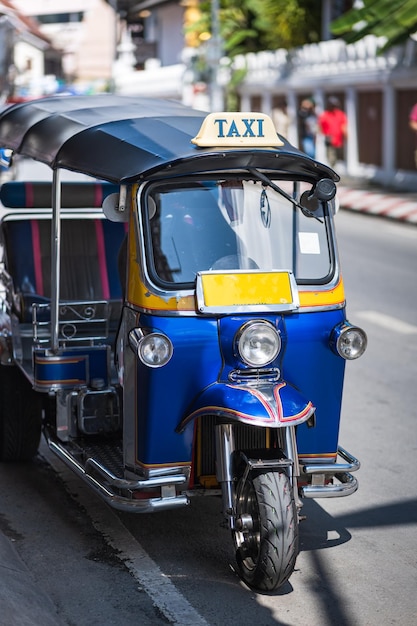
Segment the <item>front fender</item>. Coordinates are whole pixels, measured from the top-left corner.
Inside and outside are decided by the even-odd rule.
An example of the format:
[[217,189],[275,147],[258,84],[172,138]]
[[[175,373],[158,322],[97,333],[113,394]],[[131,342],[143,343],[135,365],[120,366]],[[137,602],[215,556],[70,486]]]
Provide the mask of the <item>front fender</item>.
[[297,425],[306,421],[313,415],[315,408],[304,396],[288,383],[283,381],[274,384],[268,383],[252,385],[248,384],[214,383],[203,390],[193,403],[185,416],[181,421],[176,430],[180,432],[193,420],[203,415],[215,415],[220,418],[231,421],[236,421],[254,426],[276,428]]

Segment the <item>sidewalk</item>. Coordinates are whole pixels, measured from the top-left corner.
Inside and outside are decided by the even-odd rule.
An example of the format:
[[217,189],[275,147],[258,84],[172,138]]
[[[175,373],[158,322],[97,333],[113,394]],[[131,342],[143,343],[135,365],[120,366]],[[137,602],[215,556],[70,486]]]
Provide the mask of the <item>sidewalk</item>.
[[340,208],[379,216],[417,225],[417,192],[408,192],[401,193],[397,190],[393,191],[361,182],[342,179],[338,186],[337,197],[339,200]]

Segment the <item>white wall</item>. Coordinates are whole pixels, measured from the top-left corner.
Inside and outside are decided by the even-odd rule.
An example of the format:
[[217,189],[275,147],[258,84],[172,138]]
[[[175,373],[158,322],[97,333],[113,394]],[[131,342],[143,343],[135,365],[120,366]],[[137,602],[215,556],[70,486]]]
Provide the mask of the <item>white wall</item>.
[[15,44],[14,51],[14,64],[16,68],[17,74],[15,82],[19,87],[29,89],[31,96],[39,96],[43,95],[44,70],[44,52],[24,41],[19,41]]
[[184,8],[179,4],[167,4],[158,8],[156,19],[156,37],[158,53],[158,57],[162,65],[172,65],[181,62],[181,53],[184,46],[183,21]]
[[84,82],[99,80],[107,81],[111,78],[115,47],[115,15],[110,5],[104,0],[14,0],[15,6],[25,14],[31,16],[50,14],[71,13],[84,12],[84,18],[82,22],[43,24],[39,25],[40,30],[52,40],[54,46],[63,51],[63,69],[68,78]]

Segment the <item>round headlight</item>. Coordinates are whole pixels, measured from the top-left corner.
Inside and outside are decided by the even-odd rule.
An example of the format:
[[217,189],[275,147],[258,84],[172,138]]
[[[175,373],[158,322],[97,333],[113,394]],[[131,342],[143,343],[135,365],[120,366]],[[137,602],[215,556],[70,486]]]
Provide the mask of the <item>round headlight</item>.
[[237,336],[237,348],[241,358],[248,366],[257,368],[266,366],[272,362],[277,356],[281,348],[281,340],[277,330],[273,325],[265,321],[250,322],[242,326]]
[[147,366],[156,368],[164,366],[171,358],[173,351],[172,343],[165,335],[157,333],[151,333],[146,335],[138,342],[137,349],[137,353],[140,360]]
[[367,337],[365,332],[359,327],[349,325],[345,325],[340,330],[340,332],[336,340],[336,350],[340,356],[348,360],[353,360],[360,357],[365,352],[367,345]]

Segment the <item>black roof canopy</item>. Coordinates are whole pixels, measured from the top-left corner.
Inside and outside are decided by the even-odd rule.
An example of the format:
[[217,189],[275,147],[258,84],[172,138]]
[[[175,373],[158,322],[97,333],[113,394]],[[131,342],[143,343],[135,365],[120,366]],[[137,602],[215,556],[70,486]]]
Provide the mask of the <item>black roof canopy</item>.
[[285,141],[283,146],[278,148],[200,148],[190,142],[197,134],[207,113],[189,108],[177,102],[150,98],[104,94],[96,96],[60,96],[40,99],[14,105],[0,112],[0,147],[12,148],[16,153],[44,162],[53,169],[63,168],[117,183],[127,183],[164,172],[171,175],[208,170],[221,170],[226,168],[235,169],[257,167],[264,171],[280,171],[302,177],[313,182],[324,177],[338,181],[338,176],[328,167],[314,161]]

